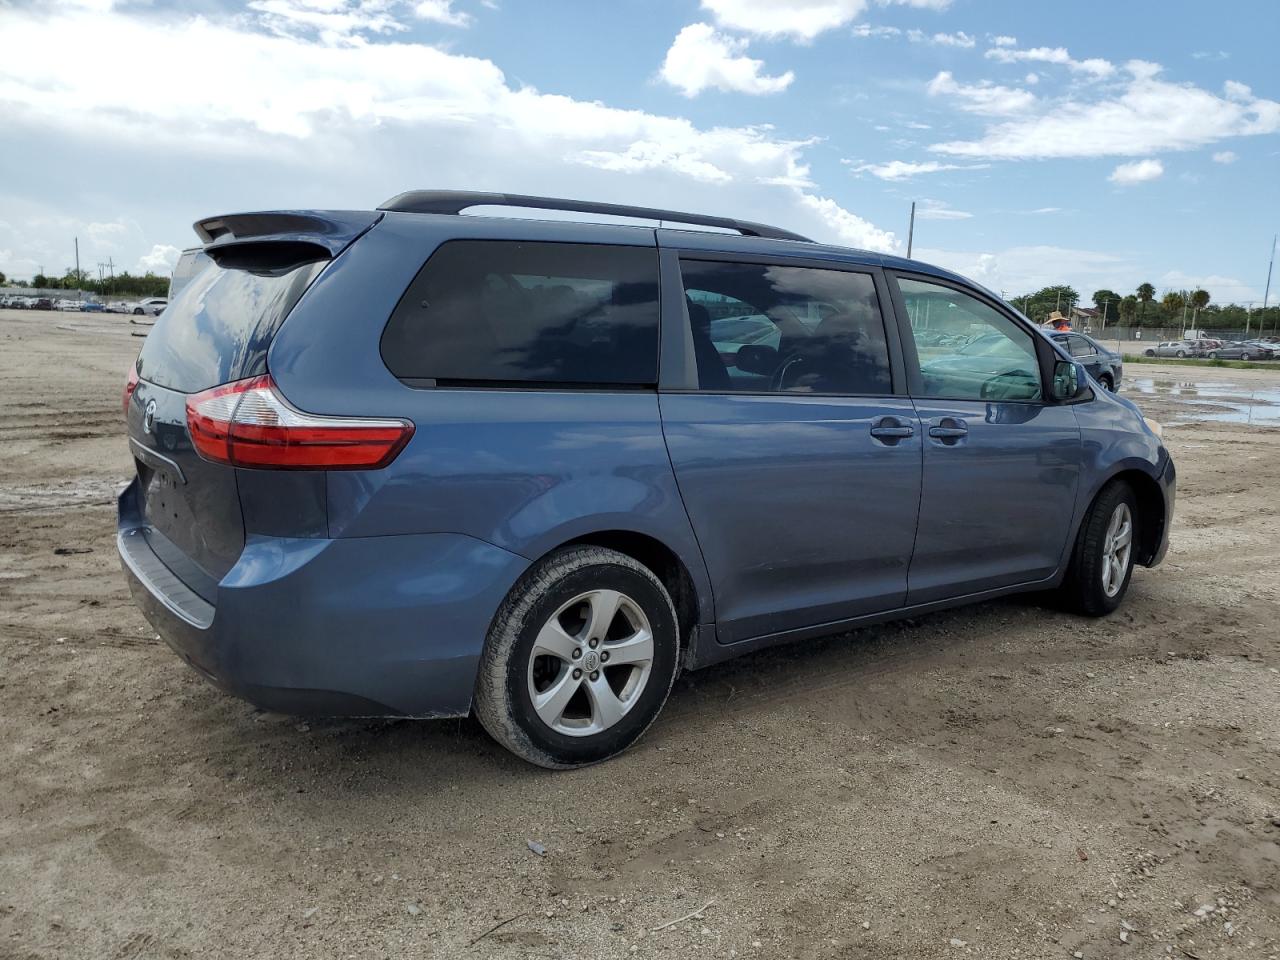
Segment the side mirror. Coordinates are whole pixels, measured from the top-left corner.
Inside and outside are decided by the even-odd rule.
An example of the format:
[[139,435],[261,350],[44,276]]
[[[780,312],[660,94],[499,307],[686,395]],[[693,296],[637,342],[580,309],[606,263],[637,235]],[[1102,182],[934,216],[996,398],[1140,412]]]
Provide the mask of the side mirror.
[[1069,402],[1077,399],[1083,395],[1088,388],[1088,380],[1082,368],[1074,362],[1059,359],[1055,363],[1053,373],[1052,396],[1055,401],[1062,402]]

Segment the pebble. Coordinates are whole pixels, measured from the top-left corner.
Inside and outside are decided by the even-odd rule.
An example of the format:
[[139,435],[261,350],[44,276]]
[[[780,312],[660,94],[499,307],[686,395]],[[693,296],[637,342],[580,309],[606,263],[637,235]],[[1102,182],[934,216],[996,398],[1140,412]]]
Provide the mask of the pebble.
[[967,941],[954,937],[949,940],[950,946],[954,948],[963,948],[967,946]]
[[419,916],[422,912],[421,907],[415,903],[410,903],[406,905],[406,912],[411,916]]
[[871,926],[870,922],[864,920],[861,925],[863,930],[869,930]]

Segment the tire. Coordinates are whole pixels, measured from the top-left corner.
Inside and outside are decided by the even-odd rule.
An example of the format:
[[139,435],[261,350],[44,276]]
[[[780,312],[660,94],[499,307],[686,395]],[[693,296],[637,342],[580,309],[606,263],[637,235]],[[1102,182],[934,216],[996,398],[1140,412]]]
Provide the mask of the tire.
[[1243,361],[1252,361],[1252,355],[1248,353],[1242,353],[1240,359]]
[[1186,353],[1182,350],[1178,350],[1175,355],[1177,358],[1181,359],[1186,357]]
[[143,308],[135,308],[132,315],[139,316],[144,314]]
[[1154,349],[1147,349],[1144,353],[1145,356],[1150,357],[1155,357],[1156,353]]
[[1109,392],[1113,392],[1115,388],[1110,376],[1104,374],[1098,378],[1101,386]]
[[[679,667],[678,618],[669,593],[654,573],[630,556],[600,547],[580,546],[558,550],[533,566],[514,585],[493,619],[481,659],[475,694],[475,714],[495,741],[529,762],[550,769],[567,769],[605,761],[633,745],[656,719],[667,699]],[[651,640],[646,672],[645,662],[604,665],[611,650],[616,660],[628,642],[635,657],[646,651],[640,638],[646,624]],[[539,712],[534,697],[565,691],[565,697],[550,696]],[[591,620],[595,609],[599,623],[607,619],[603,640]],[[606,615],[615,593],[619,598],[612,619]],[[547,653],[551,645],[560,650],[560,655]]]
[[[1061,598],[1069,610],[1086,616],[1099,617],[1109,615],[1121,604],[1129,586],[1134,566],[1134,547],[1138,541],[1141,519],[1132,489],[1123,480],[1114,480],[1099,492],[1080,526],[1066,578],[1060,590]],[[1128,549],[1124,553],[1121,573],[1103,568],[1113,555],[1110,543],[1113,522],[1120,516],[1119,531],[1123,536],[1123,521],[1125,514],[1127,510],[1128,526]]]
[[1214,360],[1218,359],[1218,354],[1215,350],[1208,353],[1208,358]]

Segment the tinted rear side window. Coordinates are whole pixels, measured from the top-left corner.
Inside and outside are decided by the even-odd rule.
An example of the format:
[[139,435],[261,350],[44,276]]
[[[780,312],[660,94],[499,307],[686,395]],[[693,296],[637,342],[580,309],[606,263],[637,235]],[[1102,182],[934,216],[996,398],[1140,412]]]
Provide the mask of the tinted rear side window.
[[138,376],[160,386],[190,394],[220,384],[266,373],[266,352],[279,325],[327,262],[318,261],[271,270],[227,269],[212,263],[193,277],[168,306],[147,337],[138,360]]
[[641,386],[656,384],[658,347],[658,270],[656,248],[563,243],[474,240],[455,240],[442,245],[418,273],[390,319],[381,342],[382,357],[393,374],[402,379],[433,380],[441,384],[531,384]]

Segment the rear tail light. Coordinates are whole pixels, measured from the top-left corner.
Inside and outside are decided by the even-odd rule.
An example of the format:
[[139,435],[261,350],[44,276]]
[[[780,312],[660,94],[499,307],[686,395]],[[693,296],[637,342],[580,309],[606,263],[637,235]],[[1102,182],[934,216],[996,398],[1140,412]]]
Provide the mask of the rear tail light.
[[139,379],[137,371],[136,361],[130,367],[123,393],[123,410],[127,417],[130,400],[137,387]]
[[295,409],[281,396],[269,375],[225,384],[186,398],[187,426],[195,449],[204,459],[241,467],[285,469],[375,469],[388,465],[411,438],[415,426],[408,420],[347,418],[312,415]]

